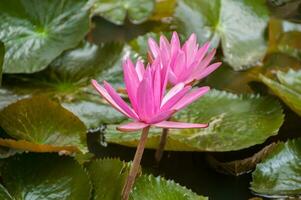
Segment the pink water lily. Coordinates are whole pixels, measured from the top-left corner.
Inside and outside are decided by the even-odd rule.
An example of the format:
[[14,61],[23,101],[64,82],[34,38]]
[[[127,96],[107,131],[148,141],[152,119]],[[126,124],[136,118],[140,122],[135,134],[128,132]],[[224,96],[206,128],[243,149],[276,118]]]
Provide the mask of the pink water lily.
[[141,61],[137,62],[136,66],[132,63],[130,59],[126,59],[123,64],[124,80],[131,106],[128,105],[119,95],[110,84],[104,81],[103,86],[99,85],[96,80],[92,80],[92,84],[95,88],[106,100],[109,103],[117,110],[134,121],[120,126],[119,125],[118,130],[126,132],[139,130],[151,126],[163,128],[175,128],[179,129],[184,128],[202,128],[207,127],[207,124],[200,124],[179,122],[167,121],[173,114],[191,103],[209,91],[209,87],[203,87],[194,89],[190,86],[183,83],[178,83],[166,93],[166,87],[168,78],[168,74],[169,69],[163,70],[162,69],[158,62],[154,62],[145,68]]
[[165,36],[161,35],[159,44],[157,44],[155,40],[149,37],[148,43],[150,51],[150,59],[155,60],[159,59],[162,66],[170,68],[169,75],[169,80],[172,85],[175,85],[182,82],[186,84],[189,84],[195,80],[200,80],[207,76],[218,68],[221,64],[221,62],[210,64],[216,52],[215,48],[208,53],[210,46],[209,42],[205,43],[204,45],[199,48],[197,41],[196,35],[193,33],[185,43],[181,46],[178,34],[174,32],[171,39],[170,44]]

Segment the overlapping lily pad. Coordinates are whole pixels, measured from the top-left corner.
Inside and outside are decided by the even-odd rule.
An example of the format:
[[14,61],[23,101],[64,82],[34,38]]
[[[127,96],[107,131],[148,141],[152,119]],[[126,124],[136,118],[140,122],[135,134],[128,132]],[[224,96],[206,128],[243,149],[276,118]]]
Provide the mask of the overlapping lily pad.
[[292,23],[292,22],[275,19],[270,20],[269,29],[269,51],[276,52],[280,52],[285,53],[300,60],[301,60],[301,25],[296,23]]
[[4,197],[5,200],[36,200],[40,199],[47,200],[52,200],[56,199],[65,200],[90,200],[91,184],[87,174],[83,168],[75,161],[71,157],[60,156],[53,154],[23,154],[8,159],[4,161],[1,167],[1,173],[6,190],[2,185],[0,188],[0,197]]
[[[100,160],[93,161],[90,165],[88,169],[95,191],[93,200],[103,200],[120,199],[122,188],[127,175],[129,171],[130,164],[122,162],[116,159],[106,159]],[[155,177],[151,175],[142,175],[137,178],[129,198],[132,200],[142,200],[146,199],[151,200],[204,200],[208,198],[200,196],[194,193],[190,190],[172,181],[166,180],[160,177]]]
[[277,147],[271,153],[263,162],[257,165],[256,170],[252,173],[253,180],[251,183],[251,189],[255,192],[263,196],[268,196],[276,198],[291,196],[296,198],[301,196],[301,139],[297,139],[295,140],[291,140],[284,143],[279,143]]
[[194,32],[198,35],[199,42],[203,43],[210,40],[213,47],[217,47],[220,42],[221,44],[225,61],[227,62],[236,70],[244,69],[255,64],[264,57],[267,47],[266,41],[264,35],[268,20],[268,11],[263,0],[245,0],[241,1],[233,0],[197,0],[193,1],[187,0],[179,0],[175,15],[179,23],[178,28],[187,35]]
[[88,128],[94,128],[104,123],[117,123],[125,119],[120,113],[116,111],[103,101],[94,89],[90,85],[91,78],[94,78],[100,81],[106,80],[112,82],[115,87],[123,87],[123,79],[121,63],[122,55],[129,54],[129,49],[118,43],[110,43],[99,45],[91,44],[87,42],[83,42],[75,49],[67,51],[50,64],[48,68],[41,72],[29,75],[12,75],[5,80],[4,87],[0,92],[0,109],[22,98],[34,95],[46,95],[51,99],[58,100],[62,105],[80,118]]
[[[209,123],[209,127],[204,129],[193,129],[169,130],[168,140],[166,146],[166,150],[177,151],[231,151],[245,148],[262,143],[269,137],[276,134],[283,122],[283,117],[282,110],[279,104],[275,99],[268,97],[262,97],[255,95],[244,95],[240,96],[216,90],[212,90],[198,101],[194,103],[182,111],[175,115],[173,120],[186,122],[201,123]],[[108,142],[120,144],[128,146],[136,146],[140,136],[140,132],[128,133],[121,133],[116,130],[116,125],[110,125],[106,131],[106,138]],[[160,129],[152,129],[146,147],[156,149],[159,142],[161,131]]]
[[83,38],[88,31],[89,25],[89,8],[86,0],[47,0],[43,1],[35,0],[4,0],[0,2],[0,39],[5,43],[6,49],[4,68],[4,73],[30,73],[42,70],[53,60],[65,50],[76,46]]
[[66,153],[79,152],[87,152],[86,141],[86,127],[77,117],[57,103],[52,101],[47,97],[42,96],[34,96],[34,97],[21,100],[6,107],[0,113],[0,125],[12,139],[6,138],[0,138],[0,145],[13,148],[38,152],[62,152]]
[[301,115],[301,70],[297,71],[291,70],[287,72],[287,73],[279,71],[276,73],[278,81],[269,78],[264,76],[260,76],[261,80],[271,89],[273,93],[283,100],[290,108],[298,114]]
[[155,5],[155,0],[97,0],[94,4],[92,13],[95,15],[99,15],[112,22],[118,25],[119,25],[123,24],[127,16],[132,23],[137,24],[142,23],[140,22],[146,21],[151,14],[154,9]]

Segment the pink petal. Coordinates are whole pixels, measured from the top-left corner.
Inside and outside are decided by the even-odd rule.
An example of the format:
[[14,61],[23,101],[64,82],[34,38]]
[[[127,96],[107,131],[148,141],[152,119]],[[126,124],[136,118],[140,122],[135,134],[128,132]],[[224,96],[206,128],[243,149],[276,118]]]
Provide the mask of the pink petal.
[[193,102],[206,93],[211,89],[207,86],[206,86],[204,87],[203,87],[196,89],[192,91],[181,99],[178,103],[174,105],[172,109],[179,110],[183,109],[185,107]]
[[216,49],[213,49],[202,61],[199,65],[196,70],[199,71],[200,71],[207,67],[212,60],[216,52]]
[[201,74],[196,75],[196,79],[195,77],[196,80],[200,80],[212,73],[214,71],[220,66],[221,66],[222,63],[220,62],[216,63],[215,63],[208,66],[205,70],[200,73]]
[[169,90],[169,91],[164,97],[161,103],[161,107],[170,99],[184,88],[185,84],[184,83],[180,83],[178,84]]
[[174,57],[176,53],[177,53],[180,48],[180,42],[177,32],[173,32],[172,38],[171,41],[171,56]]
[[161,96],[161,73],[160,66],[155,66],[155,68],[153,83],[153,91],[154,99],[155,113],[160,107],[162,94]]
[[145,70],[144,66],[141,60],[139,59],[136,64],[136,65],[135,69],[138,76],[139,81],[140,81],[144,78],[143,77]]
[[176,76],[172,71],[171,69],[169,72],[169,80],[172,85],[176,85],[178,81],[177,82],[177,77]]
[[151,38],[149,38],[148,41],[148,45],[150,50],[153,55],[154,58],[158,58],[157,57],[160,53],[160,49],[157,44],[155,40]]
[[191,86],[187,86],[185,87],[175,95],[168,100],[165,104],[161,106],[161,110],[163,111],[168,110],[174,106],[180,99],[182,99],[185,94],[187,94],[187,93],[191,88]]
[[124,132],[131,132],[140,130],[147,127],[148,126],[150,125],[148,124],[147,124],[140,122],[129,122],[131,123],[124,124],[117,127],[117,130]]
[[112,86],[105,81],[104,82],[104,87],[110,96],[122,110],[123,110],[131,117],[129,118],[135,119],[139,119],[139,117],[137,115],[128,105],[118,94]]
[[108,103],[109,103],[117,110],[126,116],[130,118],[131,118],[131,116],[121,108],[118,105],[111,97],[106,90],[102,86],[98,84],[96,80],[93,80],[91,81],[93,86],[99,93],[102,97],[106,99]]
[[150,67],[147,67],[144,77],[139,86],[137,92],[137,93],[138,115],[142,121],[148,121],[148,120],[154,113],[154,98],[152,82],[152,78],[151,71]]
[[136,95],[138,86],[140,81],[139,82],[138,76],[133,64],[130,59],[126,59],[124,63],[123,62],[124,80],[128,96],[132,105],[135,111],[136,110],[137,112],[137,108]]
[[162,112],[158,113],[155,117],[151,118],[149,122],[151,124],[157,123],[162,121],[167,120],[177,111],[175,110],[169,110]]
[[165,128],[176,129],[180,129],[197,128],[207,128],[208,126],[208,124],[202,124],[190,123],[178,122],[168,121],[165,121],[161,122],[154,124],[153,125],[160,128]]

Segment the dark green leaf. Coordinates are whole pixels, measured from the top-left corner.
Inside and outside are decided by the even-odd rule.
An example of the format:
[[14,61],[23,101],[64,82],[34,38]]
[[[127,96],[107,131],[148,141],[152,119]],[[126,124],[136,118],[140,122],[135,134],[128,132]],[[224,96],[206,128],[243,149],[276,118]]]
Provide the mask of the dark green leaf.
[[86,0],[45,0],[41,1],[37,0],[2,0],[0,3],[0,40],[3,40],[7,49],[6,50],[4,65],[4,73],[30,73],[42,70],[53,60],[65,50],[76,46],[83,38],[88,31],[89,25],[89,12]]
[[119,25],[123,24],[127,16],[132,23],[137,24],[142,23],[140,22],[146,21],[151,14],[154,9],[155,4],[155,0],[121,0],[123,1],[117,0],[96,0],[95,4],[93,5],[93,9],[92,13],[95,15],[99,15],[112,22],[118,25]]
[[[209,123],[209,127],[204,129],[188,129],[170,130],[166,146],[166,150],[179,151],[231,151],[246,148],[254,145],[263,143],[267,138],[277,133],[283,122],[284,118],[281,107],[277,101],[269,97],[260,97],[257,95],[239,95],[213,90],[196,102],[174,116],[173,120],[177,121],[197,123]],[[130,133],[121,133],[117,131],[115,125],[109,125],[105,136],[108,142],[120,144],[128,146],[135,146],[139,140],[140,136],[140,132]],[[146,147],[156,149],[160,140],[161,129],[152,129],[147,143]]]
[[[130,164],[122,162],[116,159],[105,159],[103,160],[97,160],[92,162],[89,167],[89,172],[95,191],[93,200],[105,200],[120,199],[122,188],[129,170]],[[133,189],[130,195],[130,200],[185,200],[204,200],[208,198],[200,196],[172,181],[166,180],[160,177],[155,177],[151,175],[142,175],[137,178]]]
[[1,86],[2,78],[3,64],[4,60],[5,50],[4,44],[0,41],[0,84]]
[[16,200],[12,197],[11,196],[4,186],[0,184],[0,199],[3,200]]
[[14,148],[40,152],[75,152],[79,151],[86,152],[86,127],[76,116],[56,103],[43,96],[36,96],[28,99],[24,99],[12,104],[5,108],[0,113],[0,125],[5,131],[8,134],[16,140],[10,139],[0,139],[0,145]]
[[241,1],[237,0],[197,0],[193,1],[187,0],[179,0],[175,15],[179,22],[179,28],[187,35],[193,32],[197,34],[200,44],[210,40],[213,47],[217,47],[220,42],[221,43],[226,63],[227,62],[236,70],[244,69],[255,64],[264,57],[267,47],[264,35],[264,32],[267,26],[268,16],[268,11],[263,0],[245,0]]
[[291,140],[284,143],[279,143],[278,145],[263,162],[257,165],[256,170],[252,173],[253,180],[251,183],[251,189],[255,192],[261,195],[266,196],[270,196],[276,198],[284,197],[289,196],[294,196],[296,197],[301,195],[301,139],[297,139],[295,140]]
[[60,156],[52,154],[24,154],[10,158],[4,162],[1,171],[4,184],[12,197],[11,199],[22,200],[90,200],[91,184],[87,174],[79,164],[70,157]]
[[3,82],[6,89],[0,90],[0,109],[25,96],[41,94],[49,96],[49,98],[58,100],[62,105],[80,118],[88,128],[94,128],[104,123],[117,123],[125,119],[124,117],[101,99],[99,95],[90,85],[91,78],[94,78],[100,81],[106,80],[113,83],[114,87],[123,87],[123,79],[121,63],[122,55],[129,54],[129,47],[123,48],[122,44],[107,43],[100,46],[84,42],[76,48],[65,52],[53,62],[50,65],[46,70],[38,73],[27,75],[11,75]]
[[273,93],[283,100],[290,108],[298,114],[301,115],[301,70],[297,71],[291,70],[286,73],[279,71],[277,73],[277,78],[279,82],[273,80],[265,76],[260,76],[261,79],[263,83],[264,83],[271,89]]

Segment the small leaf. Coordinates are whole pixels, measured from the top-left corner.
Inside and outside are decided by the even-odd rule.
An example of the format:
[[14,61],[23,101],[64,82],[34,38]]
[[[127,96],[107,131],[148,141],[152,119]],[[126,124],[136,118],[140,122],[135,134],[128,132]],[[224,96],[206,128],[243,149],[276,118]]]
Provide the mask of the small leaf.
[[[70,157],[60,156],[53,154],[22,154],[5,160],[1,168],[1,173],[3,178],[3,182],[12,197],[11,199],[26,200],[36,200],[40,199],[47,200],[52,200],[56,199],[65,200],[90,200],[91,184],[87,174],[79,164]],[[1,187],[0,189],[0,197],[1,195]]]
[[[225,92],[213,90],[199,100],[180,112],[176,114],[172,120],[195,123],[209,123],[209,127],[202,129],[173,129],[169,130],[168,138],[166,146],[166,150],[177,151],[231,151],[246,148],[254,145],[263,143],[269,136],[276,135],[283,122],[284,118],[281,107],[277,101],[269,97],[261,97],[257,95],[242,95],[240,96]],[[116,130],[116,125],[108,125],[105,136],[108,142],[120,144],[128,146],[136,146],[140,137],[140,132],[128,133],[122,133]],[[150,132],[146,146],[148,148],[156,149],[158,147],[161,131],[163,130],[154,128]]]
[[[88,169],[95,191],[93,200],[105,200],[120,199],[122,189],[128,173],[129,171],[130,164],[122,162],[116,159],[105,159],[93,161],[90,165]],[[160,177],[155,177],[151,175],[142,175],[137,178],[135,183],[130,196],[130,200],[145,200],[143,199],[152,200],[202,200],[207,198],[198,195],[194,193],[190,190],[172,181],[166,180]]]
[[301,139],[297,139],[295,140],[291,140],[284,143],[279,143],[277,146],[263,162],[257,165],[256,170],[252,174],[253,180],[251,183],[251,189],[258,194],[263,196],[267,196],[275,198],[284,198],[288,196],[297,197],[301,195]]
[[0,125],[5,131],[8,134],[16,140],[10,139],[0,139],[0,145],[20,149],[28,150],[38,152],[60,152],[60,151],[68,153],[81,151],[86,153],[86,127],[78,118],[58,104],[50,100],[46,97],[40,96],[36,96],[31,98],[21,100],[3,109],[0,113]]
[[193,32],[197,34],[199,42],[203,43],[210,40],[213,47],[217,47],[220,42],[221,42],[223,53],[226,61],[236,70],[245,69],[256,64],[263,59],[267,48],[266,41],[264,35],[268,20],[268,12],[264,0],[245,0],[241,1],[235,0],[197,0],[193,1],[185,0],[179,0],[175,15],[179,23],[178,28],[187,35],[187,36]]
[[279,71],[278,70],[276,74],[279,81],[279,82],[273,80],[262,75],[261,74],[260,78],[264,84],[265,84],[271,89],[273,93],[283,100],[290,108],[298,114],[301,115],[301,70],[298,71],[290,70],[286,73]]
[[155,2],[154,0],[121,0],[123,1],[117,0],[98,0],[94,3],[92,11],[93,15],[99,15],[112,22],[118,25],[122,25],[127,17],[132,23],[137,24],[141,23],[145,21],[146,21],[153,11],[154,10]]
[[36,0],[2,0],[0,3],[0,39],[5,43],[6,49],[4,64],[4,73],[30,73],[43,70],[53,60],[65,50],[76,46],[83,38],[88,31],[89,25],[89,14],[87,2],[83,0],[46,0],[42,1]]

